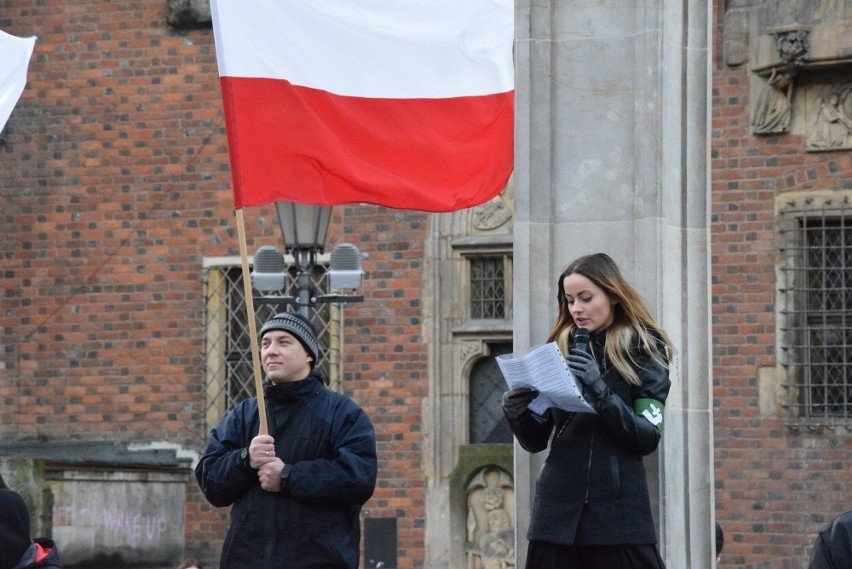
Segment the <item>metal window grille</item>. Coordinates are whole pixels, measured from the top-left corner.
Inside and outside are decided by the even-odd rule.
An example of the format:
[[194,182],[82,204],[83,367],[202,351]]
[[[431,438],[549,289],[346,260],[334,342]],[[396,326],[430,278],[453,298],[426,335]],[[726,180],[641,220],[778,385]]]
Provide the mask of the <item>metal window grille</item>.
[[469,438],[472,444],[512,443],[512,433],[502,411],[500,401],[503,393],[507,388],[505,381],[495,359],[498,354],[512,353],[512,343],[496,343],[489,346],[490,355],[479,360],[473,367],[470,378],[469,406],[470,426]]
[[[210,267],[206,274],[206,335],[204,360],[207,390],[206,397],[206,412],[208,426],[213,426],[237,403],[255,394],[255,385],[249,327],[247,317],[245,294],[241,266]],[[332,344],[332,308],[327,304],[319,304],[311,312],[311,319],[318,334],[321,352],[318,368],[328,377],[333,370],[334,357],[329,348]],[[256,325],[258,331],[266,320],[276,313],[289,310],[295,310],[295,306],[260,304],[255,300]],[[317,265],[312,276],[312,284],[319,294],[327,289],[327,274],[324,266]],[[291,266],[282,296],[297,296],[296,271]],[[260,295],[255,291],[255,297]]]
[[498,257],[478,257],[470,259],[470,310],[472,319],[501,319],[506,317],[506,274],[505,265],[507,261],[504,256]]
[[782,363],[787,370],[787,407],[794,419],[789,426],[799,426],[799,420],[809,427],[852,426],[852,293],[852,209],[846,201],[838,202],[826,200],[816,207],[812,201],[788,203],[781,213],[788,218],[782,224],[782,252],[786,261],[781,268],[781,347]]

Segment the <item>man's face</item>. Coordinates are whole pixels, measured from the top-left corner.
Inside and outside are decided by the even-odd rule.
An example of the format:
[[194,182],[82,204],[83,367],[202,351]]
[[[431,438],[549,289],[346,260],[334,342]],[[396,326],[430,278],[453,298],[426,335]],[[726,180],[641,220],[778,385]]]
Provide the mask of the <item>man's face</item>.
[[267,376],[273,383],[277,383],[298,381],[306,378],[310,372],[312,359],[303,346],[293,335],[288,332],[277,330],[272,330],[263,335],[261,342],[261,359],[264,370]]

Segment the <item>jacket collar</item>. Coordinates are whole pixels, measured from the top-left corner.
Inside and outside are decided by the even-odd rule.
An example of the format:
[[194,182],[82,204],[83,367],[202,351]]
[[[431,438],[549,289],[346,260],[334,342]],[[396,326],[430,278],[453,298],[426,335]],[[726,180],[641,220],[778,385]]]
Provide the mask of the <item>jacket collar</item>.
[[268,380],[264,382],[264,393],[266,397],[273,400],[285,402],[303,399],[316,392],[324,386],[323,375],[319,372],[313,369],[305,379],[293,382],[283,382],[278,384],[274,384]]

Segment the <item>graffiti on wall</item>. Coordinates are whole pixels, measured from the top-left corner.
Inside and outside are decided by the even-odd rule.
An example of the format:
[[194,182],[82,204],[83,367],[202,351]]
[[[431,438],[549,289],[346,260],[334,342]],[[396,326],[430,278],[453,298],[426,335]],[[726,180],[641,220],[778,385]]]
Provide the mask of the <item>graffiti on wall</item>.
[[158,544],[167,533],[169,526],[168,519],[164,516],[126,509],[99,507],[54,506],[53,511],[53,526],[72,526],[78,529],[82,527],[90,527],[110,538],[108,541],[119,541],[132,546],[140,546]]

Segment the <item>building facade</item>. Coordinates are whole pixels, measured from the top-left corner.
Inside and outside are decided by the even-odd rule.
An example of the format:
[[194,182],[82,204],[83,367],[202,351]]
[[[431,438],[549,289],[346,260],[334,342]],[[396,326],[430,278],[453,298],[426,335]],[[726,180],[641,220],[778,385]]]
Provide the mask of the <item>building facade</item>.
[[[191,471],[211,429],[231,405],[252,392],[244,297],[214,47],[206,2],[104,3],[95,11],[74,3],[53,6],[16,2],[4,5],[0,28],[17,36],[38,35],[26,92],[3,134],[3,343],[0,473],[4,484],[24,490],[40,521],[37,529],[61,542],[66,566],[174,566],[183,554],[194,554],[214,567],[227,524],[227,511],[214,509],[201,497]],[[481,208],[444,216],[361,205],[335,207],[328,243],[352,242],[364,253],[364,303],[319,306],[313,316],[327,346],[323,364],[332,385],[360,402],[376,426],[381,473],[375,494],[363,509],[364,566],[421,568],[427,557],[427,534],[436,563],[447,566],[451,549],[449,520],[427,519],[427,507],[440,512],[452,495],[464,531],[453,555],[481,564],[480,542],[512,525],[509,518],[490,531],[477,498],[496,480],[503,511],[514,513],[511,491],[511,437],[494,402],[503,389],[493,367],[493,355],[511,350],[511,189]],[[274,208],[246,210],[248,250],[267,244],[283,247]],[[457,449],[474,441],[487,445],[487,453],[471,445],[464,472],[457,470]],[[424,315],[435,309],[453,314],[436,325]],[[430,379],[429,360],[446,362],[438,379]],[[258,306],[258,321],[282,306]],[[314,280],[320,293],[328,285],[321,269]],[[436,306],[451,297],[453,306]]]
[[[8,486],[25,489],[43,531],[59,538],[67,565],[171,567],[189,553],[215,567],[228,513],[207,505],[190,474],[210,428],[230,405],[250,391],[237,238],[213,39],[204,1],[74,3],[8,0],[0,13],[0,29],[18,36],[38,35],[26,90],[0,139],[3,238],[2,357],[0,372],[0,477]],[[852,191],[849,31],[852,15],[846,2],[734,0],[712,3],[712,52],[710,213],[712,330],[681,335],[712,339],[712,407],[716,517],[727,530],[722,567],[798,568],[807,559],[817,530],[848,507],[851,404],[845,309],[849,277],[846,193]],[[551,192],[536,164],[536,145],[525,144],[523,178],[486,205],[453,214],[431,214],[357,205],[335,207],[328,243],[353,242],[365,256],[364,302],[325,307],[315,315],[328,346],[325,362],[332,386],[355,398],[373,419],[378,435],[380,475],[375,495],[363,509],[363,565],[405,569],[479,567],[512,554],[503,550],[522,514],[532,472],[520,470],[499,412],[500,381],[492,359],[518,345],[518,325],[534,340],[551,322],[517,322],[515,296],[531,290],[546,300],[531,309],[529,318],[552,315],[549,272],[536,284],[538,264],[568,263],[563,254],[537,250],[528,212],[559,200],[530,205],[529,186]],[[282,242],[273,208],[246,210],[248,250]],[[667,2],[636,2],[620,21],[611,9],[596,18],[600,35],[666,8]],[[542,81],[532,63],[517,90],[532,109],[549,106],[525,81]],[[518,4],[519,15],[533,14],[531,27],[569,22]],[[643,292],[653,292],[655,280],[633,267]],[[608,247],[608,239],[596,233],[585,246]],[[534,61],[534,42],[523,42],[518,51]],[[577,75],[591,74],[597,63],[589,58]],[[516,232],[517,208],[524,212],[524,232]],[[556,154],[554,170],[576,159]],[[519,127],[534,140],[541,125]],[[672,549],[669,566],[678,566],[679,551]],[[651,85],[640,97],[657,98]]]
[[715,3],[712,133],[712,247],[715,479],[716,516],[726,531],[724,563],[739,567],[800,567],[810,554],[816,531],[850,507],[852,403],[848,349],[850,276],[847,205],[852,184],[852,99],[851,95],[852,6],[844,2],[762,2],[745,0]]

